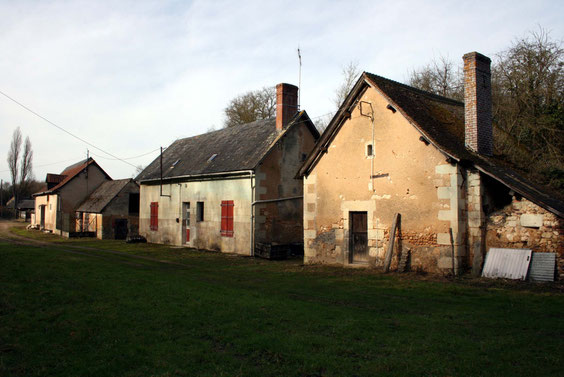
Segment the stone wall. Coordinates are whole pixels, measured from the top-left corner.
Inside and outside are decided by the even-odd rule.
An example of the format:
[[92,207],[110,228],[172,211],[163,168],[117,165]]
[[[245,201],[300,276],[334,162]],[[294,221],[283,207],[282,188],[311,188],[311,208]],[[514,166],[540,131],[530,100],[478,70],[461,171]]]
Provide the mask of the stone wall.
[[558,274],[560,279],[564,279],[564,220],[533,203],[525,199],[513,196],[512,202],[503,208],[488,215],[487,220],[487,236],[486,240],[488,249],[492,247],[517,248],[529,248],[536,252],[550,252],[557,253]]

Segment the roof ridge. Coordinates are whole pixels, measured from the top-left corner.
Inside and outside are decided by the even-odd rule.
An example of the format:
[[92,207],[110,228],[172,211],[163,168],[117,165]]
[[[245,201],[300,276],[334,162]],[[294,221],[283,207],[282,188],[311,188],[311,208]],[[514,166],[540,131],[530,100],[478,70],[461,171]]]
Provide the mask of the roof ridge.
[[369,78],[372,77],[376,78],[378,80],[383,80],[402,87],[403,88],[414,92],[428,97],[432,99],[455,105],[464,105],[464,101],[460,101],[450,98],[426,91],[418,88],[413,87],[403,83],[390,79],[365,71],[364,72]]

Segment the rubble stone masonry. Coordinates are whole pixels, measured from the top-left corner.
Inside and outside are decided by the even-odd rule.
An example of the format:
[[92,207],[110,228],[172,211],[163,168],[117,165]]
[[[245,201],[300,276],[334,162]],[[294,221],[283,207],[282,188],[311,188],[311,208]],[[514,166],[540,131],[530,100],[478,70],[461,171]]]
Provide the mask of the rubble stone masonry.
[[512,202],[504,208],[489,215],[487,219],[487,247],[524,248],[530,248],[535,252],[552,252],[557,254],[558,275],[560,279],[564,279],[564,220],[523,198],[519,199],[514,196]]

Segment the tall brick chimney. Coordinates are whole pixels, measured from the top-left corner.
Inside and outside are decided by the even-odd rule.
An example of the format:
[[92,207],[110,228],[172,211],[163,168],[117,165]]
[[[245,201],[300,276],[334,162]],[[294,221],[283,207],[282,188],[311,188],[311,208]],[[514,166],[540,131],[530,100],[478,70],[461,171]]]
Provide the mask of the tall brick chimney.
[[466,147],[477,153],[489,156],[493,154],[492,104],[491,99],[491,74],[490,65],[491,61],[488,57],[476,52],[471,52],[463,55],[464,65],[464,84],[465,124],[465,143]]
[[285,83],[281,83],[276,85],[276,97],[277,101],[276,106],[276,129],[281,132],[283,129],[298,111],[298,87]]

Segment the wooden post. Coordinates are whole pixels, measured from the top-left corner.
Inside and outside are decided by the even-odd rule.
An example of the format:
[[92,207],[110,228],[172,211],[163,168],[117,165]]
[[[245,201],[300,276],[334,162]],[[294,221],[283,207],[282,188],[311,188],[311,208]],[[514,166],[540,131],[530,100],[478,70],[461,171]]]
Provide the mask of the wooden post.
[[449,230],[451,246],[452,265],[452,269],[453,277],[456,276],[455,269],[455,257],[454,242],[452,228],[449,228]]
[[390,239],[387,251],[385,257],[385,261],[384,270],[386,273],[389,272],[390,267],[393,253],[393,248],[395,240],[396,229],[401,223],[401,215],[398,213],[396,213],[393,221],[392,228],[390,234]]

